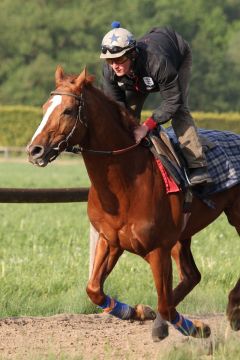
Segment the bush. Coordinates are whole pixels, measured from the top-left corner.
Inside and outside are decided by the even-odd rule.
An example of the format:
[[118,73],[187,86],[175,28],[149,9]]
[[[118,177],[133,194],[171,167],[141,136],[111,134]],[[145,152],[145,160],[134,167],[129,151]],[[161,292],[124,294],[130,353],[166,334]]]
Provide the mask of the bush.
[[[32,137],[40,122],[42,117],[42,112],[40,108],[27,106],[0,106],[0,146],[26,146]],[[228,130],[240,134],[240,113],[211,113],[193,112],[193,116],[198,127],[211,129]],[[143,111],[142,119],[149,117],[152,113],[149,111]]]
[[41,109],[36,107],[20,106],[0,106],[0,146],[26,146],[40,122],[42,115]]

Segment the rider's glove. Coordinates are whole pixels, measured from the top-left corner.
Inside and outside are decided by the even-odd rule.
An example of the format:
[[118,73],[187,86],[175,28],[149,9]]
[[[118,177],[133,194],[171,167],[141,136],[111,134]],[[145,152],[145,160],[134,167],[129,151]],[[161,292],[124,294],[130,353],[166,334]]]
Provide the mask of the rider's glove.
[[155,121],[154,120],[152,117],[150,117],[146,120],[145,120],[143,124],[147,126],[149,130],[153,130],[157,125],[157,122]]

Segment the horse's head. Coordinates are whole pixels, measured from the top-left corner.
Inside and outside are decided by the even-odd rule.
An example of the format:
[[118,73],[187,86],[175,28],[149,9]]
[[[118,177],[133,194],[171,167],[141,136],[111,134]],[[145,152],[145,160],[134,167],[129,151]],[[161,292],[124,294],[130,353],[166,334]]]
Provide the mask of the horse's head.
[[78,144],[84,136],[86,132],[86,124],[82,116],[81,111],[83,103],[82,94],[82,89],[85,84],[93,81],[93,77],[87,74],[85,69],[79,76],[65,76],[62,67],[58,66],[55,74],[56,86],[56,90],[52,92],[50,97],[43,106],[43,110],[44,116],[30,143],[27,147],[29,161],[36,165],[43,167],[53,160],[63,151],[69,146],[73,146]]

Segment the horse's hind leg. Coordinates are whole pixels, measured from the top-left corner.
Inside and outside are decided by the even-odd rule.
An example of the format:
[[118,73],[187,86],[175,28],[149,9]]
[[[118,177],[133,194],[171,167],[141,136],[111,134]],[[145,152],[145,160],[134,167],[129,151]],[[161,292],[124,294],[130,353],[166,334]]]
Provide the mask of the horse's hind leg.
[[234,288],[230,291],[229,296],[229,300],[227,308],[227,313],[228,319],[230,323],[232,329],[237,331],[240,330],[240,280],[239,278]]
[[[230,291],[229,295],[229,299],[227,307],[227,316],[231,326],[233,330],[240,330],[240,280],[239,278],[234,288]],[[239,235],[240,235],[240,195],[239,195],[231,207],[225,210],[229,223],[235,227]]]

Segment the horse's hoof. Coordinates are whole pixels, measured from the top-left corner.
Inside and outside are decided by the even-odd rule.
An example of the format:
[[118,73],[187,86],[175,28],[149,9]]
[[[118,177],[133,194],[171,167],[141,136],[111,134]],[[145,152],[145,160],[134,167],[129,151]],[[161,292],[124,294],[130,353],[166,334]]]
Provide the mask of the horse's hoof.
[[191,334],[192,337],[199,338],[207,338],[211,335],[211,331],[210,327],[206,324],[198,320],[194,320],[192,321],[195,327],[195,329]]
[[153,342],[159,342],[166,338],[169,334],[168,328],[168,324],[166,322],[162,322],[158,327],[153,327],[152,330],[152,338]]
[[156,318],[154,321],[152,329],[152,338],[153,342],[159,342],[161,341],[169,335],[168,326],[167,322],[166,321],[162,319],[161,315],[157,311]]
[[230,322],[230,327],[231,325],[232,330],[237,331],[239,331],[240,329],[240,319],[235,319],[237,320],[234,320]]
[[137,320],[143,321],[146,320],[154,320],[156,318],[156,314],[150,307],[146,305],[139,304],[135,306],[135,315],[134,319]]
[[240,307],[237,307],[233,309],[228,317],[232,330],[237,331],[239,331],[240,329]]

